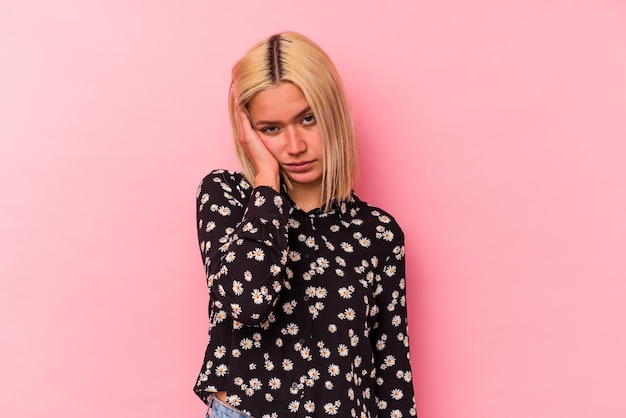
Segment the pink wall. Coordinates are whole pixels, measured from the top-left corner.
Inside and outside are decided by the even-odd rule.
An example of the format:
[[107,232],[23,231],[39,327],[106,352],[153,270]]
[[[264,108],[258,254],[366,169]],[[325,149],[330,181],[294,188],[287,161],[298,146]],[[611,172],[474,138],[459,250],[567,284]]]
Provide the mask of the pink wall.
[[0,3],[0,417],[202,417],[203,407],[192,392],[206,339],[206,291],[195,237],[194,200],[197,183],[211,167],[235,167],[225,106],[231,65],[252,43],[279,30],[292,29],[311,36],[329,52],[342,73],[354,107],[361,152],[360,196],[395,213],[407,234],[411,336],[418,407],[421,418],[621,417],[626,415],[626,307],[626,190],[626,3],[620,0],[416,1],[217,2],[201,1],[77,0],[25,1]]

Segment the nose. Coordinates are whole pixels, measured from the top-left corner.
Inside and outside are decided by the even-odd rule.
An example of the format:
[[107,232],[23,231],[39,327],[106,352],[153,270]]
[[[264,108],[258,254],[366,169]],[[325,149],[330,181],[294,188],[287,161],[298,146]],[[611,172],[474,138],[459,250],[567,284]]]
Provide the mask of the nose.
[[287,153],[294,155],[300,154],[306,151],[306,143],[302,134],[296,127],[291,127],[286,130],[286,149]]

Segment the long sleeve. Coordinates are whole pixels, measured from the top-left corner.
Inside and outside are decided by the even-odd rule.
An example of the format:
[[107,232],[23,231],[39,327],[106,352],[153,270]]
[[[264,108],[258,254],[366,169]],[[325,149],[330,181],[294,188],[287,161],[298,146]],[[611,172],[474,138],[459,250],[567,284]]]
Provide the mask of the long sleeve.
[[381,259],[375,279],[375,289],[376,305],[379,309],[372,335],[372,339],[377,365],[376,394],[377,406],[379,410],[379,417],[402,417],[416,416],[412,376],[409,355],[409,347],[407,321],[405,278],[404,240],[402,232],[399,228],[393,232],[394,238],[391,252],[386,258]]
[[267,319],[272,311],[284,282],[284,273],[288,250],[287,227],[287,215],[291,204],[270,187],[262,186],[252,189],[248,182],[239,174],[217,169],[204,178],[197,195],[197,213],[199,246],[203,256],[210,296],[217,309],[227,314],[240,323],[250,326],[259,325]]

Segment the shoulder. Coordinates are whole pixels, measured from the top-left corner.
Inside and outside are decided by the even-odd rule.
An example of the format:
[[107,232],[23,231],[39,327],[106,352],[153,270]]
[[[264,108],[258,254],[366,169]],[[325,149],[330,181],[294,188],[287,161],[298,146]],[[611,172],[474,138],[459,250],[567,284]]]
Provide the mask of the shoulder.
[[368,203],[359,199],[355,195],[355,206],[354,217],[355,221],[361,223],[362,227],[366,229],[369,236],[374,238],[378,242],[386,244],[391,248],[404,244],[404,233],[401,227],[395,218],[387,211],[381,208]]
[[217,169],[212,171],[203,178],[198,189],[198,197],[205,193],[212,193],[221,192],[242,198],[248,197],[252,191],[252,187],[242,173],[221,169]]

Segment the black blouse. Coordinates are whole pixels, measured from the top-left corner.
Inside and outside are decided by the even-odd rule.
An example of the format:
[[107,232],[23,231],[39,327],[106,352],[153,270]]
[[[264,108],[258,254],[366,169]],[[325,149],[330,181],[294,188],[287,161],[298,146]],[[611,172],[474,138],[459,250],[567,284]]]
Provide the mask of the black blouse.
[[389,214],[360,200],[356,196],[336,204],[326,213],[317,210],[306,213],[291,201],[286,193],[278,193],[266,186],[253,188],[240,173],[216,170],[204,178],[197,195],[198,236],[209,288],[209,341],[195,391],[205,403],[211,392],[227,391],[229,404],[258,418],[309,417],[407,417],[416,415],[410,363],[406,316],[404,242],[402,230]]

